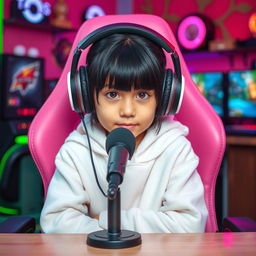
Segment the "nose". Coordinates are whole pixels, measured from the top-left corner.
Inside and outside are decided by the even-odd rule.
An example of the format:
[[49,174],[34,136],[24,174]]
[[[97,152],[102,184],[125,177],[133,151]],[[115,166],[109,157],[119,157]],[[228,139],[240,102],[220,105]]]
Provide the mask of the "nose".
[[120,104],[120,116],[123,117],[134,117],[136,112],[135,109],[135,104],[131,98],[130,97],[126,97],[128,98],[123,99],[121,103]]

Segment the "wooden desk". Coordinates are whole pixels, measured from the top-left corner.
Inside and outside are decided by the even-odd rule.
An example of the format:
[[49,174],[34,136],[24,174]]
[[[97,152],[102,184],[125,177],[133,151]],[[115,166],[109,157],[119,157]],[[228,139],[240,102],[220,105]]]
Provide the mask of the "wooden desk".
[[124,249],[101,249],[90,247],[86,245],[86,235],[76,234],[60,234],[56,235],[52,234],[0,234],[0,256],[11,256],[16,255],[21,256],[40,255],[54,256],[58,255],[63,256],[67,255],[71,256],[84,255],[103,256],[108,255],[115,256],[138,255],[167,256],[171,255],[176,256],[191,255],[196,256],[201,255],[214,256],[237,255],[241,256],[256,255],[256,232],[254,233],[217,233],[195,234],[142,234],[142,243],[140,246]]

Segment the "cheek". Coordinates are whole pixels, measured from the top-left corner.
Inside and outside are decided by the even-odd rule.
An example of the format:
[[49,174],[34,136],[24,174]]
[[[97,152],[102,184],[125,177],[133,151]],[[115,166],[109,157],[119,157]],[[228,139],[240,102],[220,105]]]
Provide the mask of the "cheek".
[[156,113],[152,113],[152,114],[148,116],[147,120],[146,120],[148,127],[150,127],[154,120],[155,114]]
[[148,127],[147,128],[151,126],[152,122],[154,121],[155,115],[155,111],[154,107],[153,109],[148,108],[141,112],[141,120],[144,120],[141,122],[145,124],[143,125]]
[[101,106],[97,106],[96,109],[96,114],[99,122],[102,126],[103,128],[109,132],[111,131],[111,123],[112,125],[111,119],[112,121],[111,117],[113,117],[113,115],[112,111],[108,109],[106,112],[106,108],[105,108]]

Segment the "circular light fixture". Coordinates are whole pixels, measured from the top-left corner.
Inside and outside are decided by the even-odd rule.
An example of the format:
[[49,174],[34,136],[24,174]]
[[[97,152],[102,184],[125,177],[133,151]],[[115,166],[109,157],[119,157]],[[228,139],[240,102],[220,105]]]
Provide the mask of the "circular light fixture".
[[183,19],[181,21],[178,26],[177,35],[178,40],[181,46],[186,49],[189,50],[200,48],[206,45],[209,40],[213,38],[213,26],[211,22],[205,17],[195,14],[197,15],[191,15],[187,16]]
[[100,16],[104,16],[106,15],[104,11],[100,6],[96,5],[92,5],[92,6],[87,7],[83,15],[83,21],[90,19],[94,17]]
[[24,4],[24,8],[23,12],[22,12],[25,18],[26,19],[31,22],[34,23],[40,23],[44,18],[42,7],[42,3],[40,1],[34,0],[27,0]]
[[45,18],[51,14],[51,6],[48,2],[44,2],[44,3],[40,0],[18,0],[13,2],[12,7],[12,12],[14,17],[21,17],[32,23],[39,23],[45,20]]

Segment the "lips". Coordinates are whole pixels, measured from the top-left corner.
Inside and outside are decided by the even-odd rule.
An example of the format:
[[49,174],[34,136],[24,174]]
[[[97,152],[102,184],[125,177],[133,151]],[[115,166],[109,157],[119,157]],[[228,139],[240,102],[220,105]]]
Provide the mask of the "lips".
[[138,125],[136,124],[117,124],[118,127],[127,128],[125,129],[130,129]]

